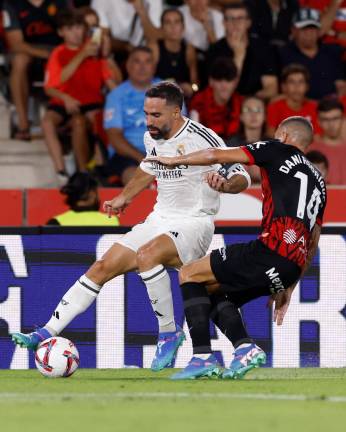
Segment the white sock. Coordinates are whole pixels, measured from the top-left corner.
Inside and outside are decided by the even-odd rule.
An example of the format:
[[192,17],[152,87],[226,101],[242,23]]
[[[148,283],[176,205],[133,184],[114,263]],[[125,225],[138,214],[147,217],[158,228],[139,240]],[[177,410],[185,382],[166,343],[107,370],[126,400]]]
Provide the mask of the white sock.
[[159,332],[172,332],[176,331],[174,316],[173,302],[171,288],[171,282],[168,273],[162,265],[158,265],[150,270],[140,273],[142,279],[146,286],[149,298],[154,312],[157,318],[159,327]]
[[98,285],[83,275],[66,293],[56,308],[51,318],[44,327],[54,336],[58,334],[78,315],[85,311],[95,300],[99,292],[102,287]]
[[193,354],[193,357],[200,358],[198,359],[206,360],[210,357],[211,353],[207,353],[203,354]]

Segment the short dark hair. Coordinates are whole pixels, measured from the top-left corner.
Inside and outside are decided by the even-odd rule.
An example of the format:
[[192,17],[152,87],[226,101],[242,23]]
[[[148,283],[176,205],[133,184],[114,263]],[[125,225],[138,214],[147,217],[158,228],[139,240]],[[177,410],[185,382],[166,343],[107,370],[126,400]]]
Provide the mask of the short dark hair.
[[299,132],[302,144],[306,147],[311,144],[313,137],[313,127],[311,123],[307,118],[300,116],[292,116],[287,118],[281,122],[278,128],[285,127],[289,128],[290,130],[295,132]]
[[66,185],[61,188],[60,191],[63,195],[66,195],[66,204],[70,206],[70,207],[74,207],[78,201],[82,200],[87,198],[90,191],[97,189],[97,182],[94,177],[90,174],[85,172],[77,172],[71,176]]
[[65,8],[67,9],[63,9],[58,13],[56,21],[57,23],[57,28],[60,29],[64,27],[71,27],[75,25],[81,25],[85,26],[84,15],[77,10],[69,9]]
[[145,97],[152,98],[158,98],[166,100],[167,104],[171,105],[175,105],[182,109],[184,101],[183,91],[181,89],[178,85],[172,82],[168,81],[163,81],[150,87],[145,93]]
[[144,46],[140,45],[142,46],[137,46],[132,49],[129,54],[129,58],[138,52],[143,52],[148,54],[153,55],[153,54],[152,50],[148,47],[146,46]]
[[317,111],[320,112],[327,112],[336,109],[340,110],[344,113],[344,107],[341,101],[335,96],[326,96],[320,100],[317,107]]
[[225,57],[218,57],[212,64],[210,68],[209,77],[215,80],[219,81],[224,80],[229,81],[233,81],[238,75],[238,70],[234,62],[231,58]]
[[171,8],[165,9],[161,15],[160,22],[161,22],[161,26],[163,26],[163,23],[165,18],[167,14],[172,13],[176,13],[180,18],[183,24],[184,24],[184,17],[182,13],[179,9],[172,7]]
[[287,80],[290,75],[299,73],[303,75],[305,79],[306,82],[308,83],[310,79],[310,75],[309,71],[304,65],[296,63],[292,63],[284,67],[281,73],[281,82],[286,82]]
[[224,9],[224,16],[225,16],[227,11],[230,10],[236,10],[240,9],[245,10],[249,19],[251,19],[251,13],[250,9],[248,5],[242,1],[237,1],[225,6]]
[[310,162],[314,164],[317,163],[322,163],[325,165],[328,170],[329,166],[329,162],[326,156],[321,152],[317,150],[312,150],[306,153],[306,157]]

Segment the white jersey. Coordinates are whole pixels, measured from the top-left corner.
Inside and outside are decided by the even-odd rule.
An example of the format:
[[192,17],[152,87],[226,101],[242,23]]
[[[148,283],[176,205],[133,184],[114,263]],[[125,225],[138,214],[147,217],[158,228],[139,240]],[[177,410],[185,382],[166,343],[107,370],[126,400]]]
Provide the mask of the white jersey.
[[[157,200],[153,211],[163,217],[172,218],[214,216],[219,210],[219,193],[209,187],[205,180],[205,174],[210,171],[219,169],[221,165],[207,166],[190,166],[182,165],[170,170],[161,164],[152,162],[142,162],[139,167],[144,171],[156,177],[158,192]],[[210,148],[221,148],[226,147],[224,141],[213,131],[190,119],[185,119],[184,125],[173,137],[167,140],[154,140],[147,131],[144,135],[144,140],[147,156],[176,156]],[[241,165],[234,164],[234,174],[243,174],[248,178],[247,173]]]

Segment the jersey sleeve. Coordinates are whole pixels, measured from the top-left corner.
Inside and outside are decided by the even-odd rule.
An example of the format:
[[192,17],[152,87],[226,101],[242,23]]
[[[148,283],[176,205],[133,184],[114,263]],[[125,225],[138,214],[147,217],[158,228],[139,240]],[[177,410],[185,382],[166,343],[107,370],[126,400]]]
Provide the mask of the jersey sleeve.
[[123,113],[122,109],[121,98],[118,92],[118,88],[116,88],[107,95],[106,99],[106,103],[104,113],[104,128],[107,129],[115,128],[119,129],[123,129]]
[[236,163],[232,164],[228,163],[229,164],[222,164],[221,168],[218,170],[218,174],[219,174],[225,178],[225,179],[230,180],[233,176],[237,175],[241,175],[246,178],[249,188],[251,185],[251,180],[250,176],[244,167],[240,163]]
[[240,147],[247,155],[249,157],[249,161],[248,165],[252,165],[265,166],[269,163],[271,163],[277,160],[277,149],[281,142],[277,141],[274,145],[274,142],[268,141],[260,141]]
[[3,26],[5,30],[6,31],[17,30],[21,30],[21,28],[19,20],[15,10],[11,4],[11,2],[7,0],[5,0],[2,7],[3,21]]
[[[151,167],[152,165],[151,163],[145,162],[142,161],[139,166],[142,170],[148,174],[155,176],[155,173]],[[149,137],[148,139],[149,133],[147,132],[146,131],[143,138],[144,140],[144,144],[146,152],[146,156],[152,156],[151,153],[151,146],[149,142]]]
[[[324,212],[326,207],[327,201],[327,195],[325,195],[325,199],[323,200],[321,204],[317,215],[316,222],[318,225],[322,226],[323,222]],[[326,188],[325,189],[326,191]]]

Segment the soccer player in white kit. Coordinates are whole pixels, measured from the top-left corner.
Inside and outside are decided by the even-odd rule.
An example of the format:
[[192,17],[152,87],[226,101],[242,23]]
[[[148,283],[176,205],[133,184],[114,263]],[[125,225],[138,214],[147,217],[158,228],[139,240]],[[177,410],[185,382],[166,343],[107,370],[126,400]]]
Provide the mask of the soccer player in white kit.
[[[157,201],[152,212],[143,223],[135,226],[116,243],[79,278],[63,297],[46,325],[29,334],[17,333],[12,334],[12,339],[16,344],[34,350],[41,341],[58,334],[78,315],[86,310],[95,300],[103,285],[112,278],[130,271],[137,270],[147,288],[149,297],[159,325],[159,334],[157,350],[151,366],[154,371],[160,370],[172,363],[179,347],[185,338],[183,330],[175,324],[170,278],[166,266],[179,268],[184,264],[204,256],[211,242],[214,231],[213,219],[219,208],[219,192],[237,193],[245,189],[250,183],[249,175],[240,164],[222,167],[222,175],[216,172],[221,165],[204,167],[180,165],[171,170],[156,162],[150,164],[142,162],[138,168],[134,177],[125,187],[120,195],[103,204],[109,216],[123,211],[133,198],[152,183],[156,178],[158,193]],[[147,91],[144,107],[148,131],[143,135],[147,156],[175,156],[213,147],[218,148],[225,147],[223,140],[215,133],[199,124],[182,116],[183,96],[179,87],[169,82],[162,82],[153,86]]]

